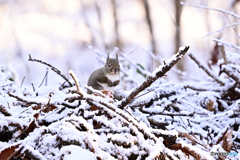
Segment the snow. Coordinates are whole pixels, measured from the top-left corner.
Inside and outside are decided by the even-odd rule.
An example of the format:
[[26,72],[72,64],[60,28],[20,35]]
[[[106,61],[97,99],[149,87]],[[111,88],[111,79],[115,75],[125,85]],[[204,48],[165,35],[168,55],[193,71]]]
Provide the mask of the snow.
[[[21,59],[11,60],[12,65],[1,65],[0,71],[0,154],[8,147],[20,144],[22,155],[16,155],[22,158],[29,152],[40,159],[144,159],[155,159],[160,153],[165,154],[172,159],[195,159],[187,152],[180,149],[176,151],[168,144],[168,140],[172,143],[180,143],[192,152],[199,154],[201,158],[210,159],[218,158],[210,156],[210,152],[226,152],[221,145],[222,141],[217,145],[217,142],[227,128],[232,129],[233,137],[227,140],[232,140],[234,144],[230,152],[239,152],[236,157],[226,157],[233,160],[240,159],[239,141],[240,137],[240,119],[239,115],[240,95],[239,77],[240,65],[239,46],[231,43],[224,39],[212,39],[217,43],[228,47],[226,50],[227,64],[222,57],[215,66],[210,64],[211,70],[204,61],[199,60],[213,77],[213,79],[199,69],[197,64],[193,65],[189,63],[195,72],[191,73],[177,71],[186,81],[178,82],[169,74],[157,80],[133,99],[123,110],[118,108],[122,100],[113,100],[99,91],[101,96],[87,95],[83,88],[91,71],[97,68],[105,62],[106,52],[100,47],[96,45],[79,46],[79,40],[88,35],[88,28],[77,29],[73,26],[83,26],[75,20],[69,22],[68,18],[75,19],[74,14],[79,14],[79,2],[72,0],[69,5],[54,9],[60,15],[47,16],[37,11],[31,12],[15,10],[17,6],[13,5],[13,9],[7,8],[13,12],[23,12],[25,15],[14,15],[13,26],[17,31],[15,39],[19,46],[22,54]],[[119,50],[119,57],[121,68],[121,81],[118,92],[121,96],[126,97],[149,76],[155,77],[158,72],[177,58],[175,54],[169,59],[167,55],[159,56],[139,47],[135,47],[129,52],[125,52],[126,48]],[[61,90],[59,88],[64,81],[61,77],[41,64],[27,62],[29,51],[33,52],[33,56],[60,68],[63,74],[69,73],[68,77],[71,82],[80,86],[77,94],[76,86],[68,87]],[[158,62],[161,56],[162,64],[151,73],[149,55]],[[195,144],[186,137],[179,137],[180,132],[193,136],[201,144]],[[36,33],[51,21],[56,25],[45,26],[48,30],[42,35]],[[28,22],[27,16],[32,22],[33,30],[23,25],[22,20]],[[39,85],[48,70],[48,83]],[[169,56],[173,47],[161,45]],[[50,2],[45,9],[54,8],[55,2]],[[63,9],[71,12],[66,15],[59,13]],[[8,41],[4,42],[0,40],[0,47],[7,45]],[[47,39],[50,33],[54,34],[55,38]],[[193,43],[189,44],[193,50],[197,50]],[[51,51],[55,54],[49,58],[47,54]],[[216,82],[217,78],[222,81],[223,86]],[[97,23],[96,17],[87,15],[96,20],[90,23]],[[98,110],[92,111],[93,105],[97,106]],[[5,53],[9,53],[8,49],[0,51]],[[1,3],[0,12],[4,8]],[[229,47],[236,50],[228,51]],[[95,59],[90,53],[95,53]],[[54,56],[61,56],[55,60]],[[234,16],[231,12],[225,12]],[[186,47],[180,47],[180,51]],[[20,81],[26,76],[26,80]],[[131,34],[130,28],[127,33]],[[33,86],[29,83],[34,81]],[[53,26],[60,25],[60,28]],[[38,20],[33,19],[38,16]],[[6,28],[11,28],[8,24]],[[70,40],[72,36],[75,40]],[[194,41],[197,45],[201,44]],[[32,33],[27,32],[29,29]],[[201,53],[206,51],[198,51]]]
[[97,160],[97,158],[95,154],[89,151],[84,149],[81,147],[73,145],[69,145],[71,146],[64,146],[60,151],[60,155],[65,155],[63,160],[77,159],[86,160]]
[[[162,70],[162,67],[165,65],[163,64],[169,65],[170,62],[174,61],[178,58],[184,56],[182,55],[179,56],[178,54],[179,57],[177,57],[177,52],[175,55],[170,58],[166,61],[162,61],[164,62],[157,68],[153,71],[151,76],[154,77],[155,77],[158,72]],[[185,49],[185,47],[180,47],[179,49],[179,53]]]

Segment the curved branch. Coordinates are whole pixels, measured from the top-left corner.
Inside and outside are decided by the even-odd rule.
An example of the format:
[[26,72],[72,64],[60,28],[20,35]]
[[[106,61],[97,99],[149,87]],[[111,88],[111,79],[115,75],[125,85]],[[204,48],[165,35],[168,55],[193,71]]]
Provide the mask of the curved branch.
[[51,65],[43,61],[36,59],[32,59],[31,55],[29,53],[29,57],[28,61],[38,62],[48,66],[55,72],[59,75],[65,80],[67,81],[71,88],[72,86],[73,88],[73,84],[68,80],[66,76],[62,74],[60,70],[59,70],[55,67],[54,67]]

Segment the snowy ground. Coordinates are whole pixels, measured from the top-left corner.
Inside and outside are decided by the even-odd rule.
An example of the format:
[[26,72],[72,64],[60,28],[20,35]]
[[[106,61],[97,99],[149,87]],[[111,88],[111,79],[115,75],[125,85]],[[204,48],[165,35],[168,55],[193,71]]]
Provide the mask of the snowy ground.
[[[61,89],[57,86],[46,86],[36,87],[23,85],[17,86],[11,82],[11,73],[3,68],[1,74],[1,99],[0,106],[1,130],[0,157],[13,159],[17,157],[32,159],[79,159],[153,159],[157,157],[161,159],[168,157],[175,159],[212,159],[217,158],[240,159],[240,130],[239,126],[240,122],[239,93],[239,81],[235,78],[239,76],[240,70],[236,62],[240,57],[235,54],[227,54],[228,64],[221,65],[221,77],[211,77],[198,81],[192,80],[182,83],[173,83],[160,78],[131,101],[123,110],[118,108],[122,101],[111,102],[111,98],[95,96],[86,94],[82,89],[78,92],[74,86]],[[154,77],[168,65],[177,58],[173,56],[172,58],[166,61],[164,65],[158,68],[152,74],[145,72],[150,76]],[[129,81],[131,77],[123,78],[122,83],[134,83]],[[123,95],[129,95],[131,91],[124,91],[119,91]],[[130,74],[134,70],[129,68],[125,72]],[[205,66],[206,70],[214,75],[212,71]],[[137,73],[143,77],[142,72]],[[99,109],[94,109],[93,104]],[[130,66],[134,67],[134,62]],[[216,81],[217,78],[220,82]]]
[[[0,77],[0,159],[123,159],[152,159],[156,158],[187,159],[240,159],[240,66],[239,46],[234,43],[238,35],[231,25],[237,26],[238,15],[233,14],[232,19],[228,17],[232,13],[218,14],[206,13],[199,9],[195,12],[196,8],[186,7],[183,12],[182,31],[182,43],[190,45],[190,51],[185,56],[187,68],[192,72],[181,72],[174,67],[164,76],[158,79],[152,84],[137,95],[124,109],[120,109],[123,100],[114,100],[106,96],[101,97],[87,94],[85,86],[88,77],[92,71],[105,63],[106,52],[102,45],[99,28],[97,22],[97,16],[93,7],[94,1],[82,1],[87,9],[86,14],[91,21],[92,28],[96,33],[95,45],[86,45],[91,43],[90,32],[85,23],[86,17],[78,12],[84,13],[82,6],[78,0],[63,1],[59,3],[55,1],[42,1],[30,2],[23,6],[24,1],[7,1],[0,4],[0,23],[0,52],[1,56]],[[173,50],[172,43],[174,37],[172,33],[174,27],[171,20],[171,5],[165,1],[152,1],[154,19],[159,48],[159,52],[165,54],[156,57],[149,52],[149,36],[143,21],[144,14],[137,9],[142,8],[137,1],[133,0],[119,6],[122,39],[125,46],[120,49],[112,47],[110,51],[111,56],[115,56],[115,51],[119,52],[119,56],[121,68],[121,82],[117,89],[117,95],[127,96],[150,76],[154,77],[158,71],[175,59],[171,57]],[[112,27],[112,23],[105,21],[111,11],[106,7],[109,1],[103,1],[105,11],[103,15],[106,34],[105,42],[110,43],[114,39],[113,32],[107,27]],[[225,46],[224,51],[218,49],[217,64],[205,63],[217,41],[220,47]],[[55,72],[50,67],[40,63],[28,61],[30,53],[32,59],[37,59],[47,63],[57,68],[68,78],[70,82],[65,82],[64,78]],[[213,1],[209,2],[204,1],[198,3],[221,8],[229,10],[230,0],[227,4]],[[74,81],[68,73],[71,68],[79,80],[81,93],[77,93],[76,86],[69,87],[69,83],[75,85]],[[149,71],[150,56],[162,64],[154,71]],[[215,31],[224,26],[228,27],[202,39],[209,31]],[[224,39],[213,39],[218,33],[223,35]],[[138,15],[125,15],[130,10]],[[203,24],[206,20],[210,21],[208,28]],[[176,74],[184,81],[178,82]],[[132,11],[131,5],[137,6]],[[235,17],[236,24],[231,23]],[[160,10],[157,6],[164,6]],[[162,15],[162,19],[156,15]]]

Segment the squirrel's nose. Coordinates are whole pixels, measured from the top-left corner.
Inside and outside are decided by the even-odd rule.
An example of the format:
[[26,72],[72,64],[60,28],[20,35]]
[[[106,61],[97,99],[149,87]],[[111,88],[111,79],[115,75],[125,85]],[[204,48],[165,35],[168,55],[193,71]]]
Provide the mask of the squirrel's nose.
[[117,73],[117,69],[115,67],[114,72],[115,73]]

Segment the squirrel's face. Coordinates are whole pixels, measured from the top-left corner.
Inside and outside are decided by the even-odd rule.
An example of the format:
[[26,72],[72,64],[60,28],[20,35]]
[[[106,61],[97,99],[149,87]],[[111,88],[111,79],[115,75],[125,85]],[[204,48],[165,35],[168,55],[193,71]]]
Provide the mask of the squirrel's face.
[[113,75],[118,75],[120,72],[120,67],[119,63],[117,59],[108,59],[108,61],[106,63],[105,68],[108,74]]

